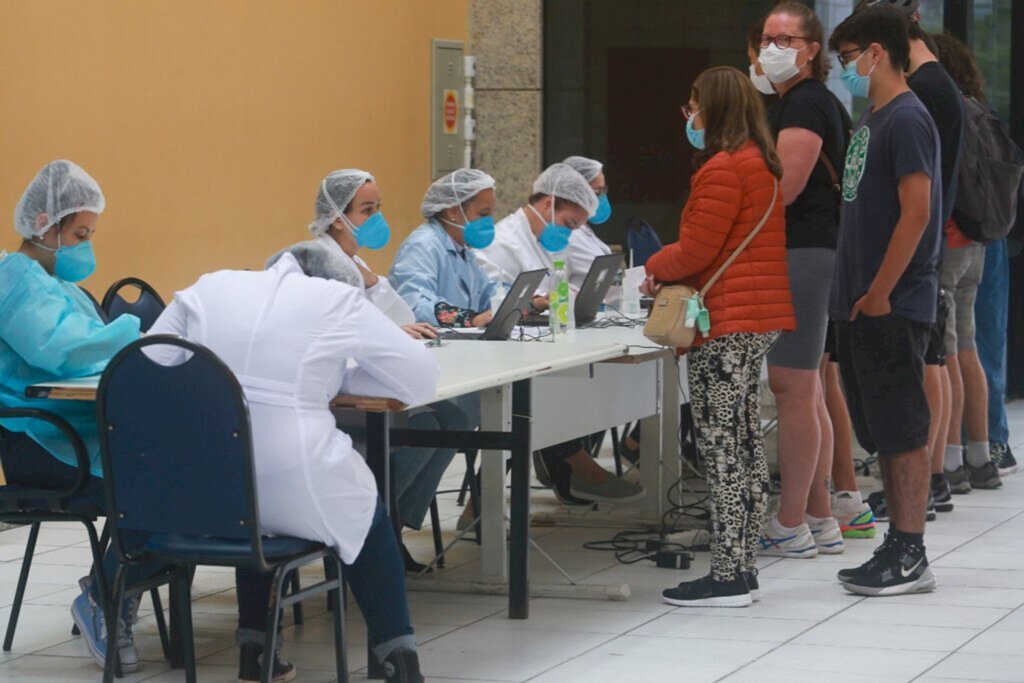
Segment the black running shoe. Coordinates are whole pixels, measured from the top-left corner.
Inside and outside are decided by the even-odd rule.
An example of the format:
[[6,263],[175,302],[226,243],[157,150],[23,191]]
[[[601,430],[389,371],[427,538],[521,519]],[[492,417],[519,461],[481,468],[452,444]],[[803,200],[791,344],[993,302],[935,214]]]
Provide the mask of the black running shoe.
[[876,522],[889,522],[888,508],[886,501],[884,491],[876,491],[868,495],[867,502],[871,509]]
[[928,563],[924,546],[911,546],[888,535],[885,543],[875,555],[861,567],[859,573],[841,582],[843,586],[848,592],[871,597],[889,596],[933,591],[938,583]]
[[926,506],[926,521],[934,521],[936,518],[936,510],[933,498],[933,495],[930,490]]
[[996,466],[1001,476],[1005,476],[1016,472],[1018,468],[1018,464],[1014,456],[1011,448],[1006,444],[994,443],[990,443],[990,456],[992,461]]
[[745,571],[741,573],[743,579],[744,579],[753,602],[758,602],[760,599],[759,591],[758,574],[757,568],[750,571]]
[[[238,678],[240,683],[259,683],[261,679],[263,656],[263,646],[257,643],[250,642],[242,645],[240,649],[240,666]],[[297,672],[293,664],[281,658],[278,652],[274,657],[272,683],[288,683],[296,679]]]
[[421,683],[425,680],[420,671],[417,651],[405,649],[399,649],[390,654],[383,663],[386,683]]
[[873,557],[863,564],[857,567],[839,570],[837,577],[839,582],[844,583],[866,572],[874,571],[880,555],[890,542],[888,533],[886,533],[882,544],[876,547],[873,553]]
[[970,482],[972,489],[995,489],[1001,487],[1002,483],[999,471],[994,463],[990,461],[978,468],[972,467],[969,463],[965,463],[965,467],[969,473],[970,478]]
[[936,512],[951,512],[954,508],[949,482],[942,473],[938,474],[933,474],[931,478],[931,495],[934,505]]
[[716,581],[711,575],[693,581],[680,583],[677,587],[663,591],[663,601],[669,604],[686,607],[722,607],[733,608],[746,607],[753,603],[753,599],[743,576],[739,575],[731,581],[725,582]]

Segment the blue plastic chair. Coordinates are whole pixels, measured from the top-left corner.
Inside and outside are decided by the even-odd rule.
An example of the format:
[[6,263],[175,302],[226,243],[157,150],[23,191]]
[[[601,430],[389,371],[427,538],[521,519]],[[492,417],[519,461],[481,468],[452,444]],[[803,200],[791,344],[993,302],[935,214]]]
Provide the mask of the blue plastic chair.
[[[176,588],[175,607],[180,618],[182,654],[188,683],[196,681],[190,601],[190,570],[197,565],[246,567],[273,574],[273,587],[267,613],[265,653],[274,653],[281,610],[311,596],[327,593],[333,598],[338,680],[347,682],[342,601],[342,562],[334,550],[320,543],[300,538],[261,536],[248,409],[240,386],[229,368],[207,348],[169,335],[154,335],[134,342],[113,357],[99,383],[97,406],[106,489],[113,544],[120,560],[112,604],[117,605],[124,591],[124,567],[144,559],[160,559],[172,567],[170,580]],[[290,572],[320,560],[325,563],[327,580],[302,590],[286,592]],[[186,351],[186,361],[165,367],[149,358],[142,349],[156,345],[174,346]],[[126,530],[151,534],[141,550],[126,549],[121,536]],[[271,682],[273,657],[266,656],[262,681]],[[108,651],[116,653],[116,630],[110,629]],[[104,681],[112,681],[113,658],[108,658]]]
[[630,222],[627,230],[626,241],[626,248],[627,258],[633,258],[630,267],[644,266],[651,256],[659,251],[663,245],[653,227],[641,218],[635,217]]
[[[108,320],[112,321],[124,314],[133,314],[141,320],[140,330],[146,332],[155,322],[166,307],[166,305],[155,289],[143,280],[133,277],[129,277],[120,280],[111,285],[103,297],[102,308]],[[137,288],[140,292],[138,299],[131,303],[121,295],[121,290],[127,287]]]

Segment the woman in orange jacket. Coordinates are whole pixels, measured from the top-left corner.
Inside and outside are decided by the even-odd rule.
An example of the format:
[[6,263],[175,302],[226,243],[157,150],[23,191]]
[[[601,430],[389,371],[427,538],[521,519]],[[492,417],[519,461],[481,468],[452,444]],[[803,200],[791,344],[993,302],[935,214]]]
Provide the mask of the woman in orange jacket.
[[769,493],[768,471],[765,459],[759,412],[759,383],[764,356],[783,330],[795,329],[786,259],[785,212],[778,181],[783,175],[761,98],[746,75],[731,67],[715,67],[700,74],[693,86],[689,106],[684,108],[690,142],[701,151],[697,157],[698,169],[691,180],[691,193],[682,215],[678,242],[665,247],[647,261],[646,291],[653,294],[661,283],[681,282],[699,288],[706,284],[767,213],[769,217],[755,237],[706,294],[704,301],[710,317],[710,329],[698,338],[688,354],[688,376],[698,449],[706,463],[712,526],[712,565],[710,575],[663,592],[664,600],[673,605],[743,607],[757,599],[756,556]]

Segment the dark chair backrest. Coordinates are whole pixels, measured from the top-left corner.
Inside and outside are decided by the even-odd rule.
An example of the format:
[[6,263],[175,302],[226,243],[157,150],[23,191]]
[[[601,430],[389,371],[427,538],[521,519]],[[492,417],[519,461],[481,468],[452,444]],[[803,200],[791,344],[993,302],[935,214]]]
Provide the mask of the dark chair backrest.
[[[78,475],[76,480],[70,488],[41,488],[9,482],[4,486],[0,486],[0,511],[7,512],[47,509],[60,509],[64,503],[79,494],[85,486],[90,472],[90,462],[86,447],[81,437],[71,424],[58,415],[44,410],[28,408],[8,408],[0,407],[0,419],[8,420],[23,419],[47,422],[62,432],[75,452]],[[0,449],[2,449],[2,437],[0,437]]]
[[[648,259],[662,248],[662,243],[653,227],[641,218],[635,217],[629,222],[626,238],[626,254],[629,267],[636,267],[645,265]],[[632,262],[628,262],[631,257]]]
[[[111,360],[101,378],[96,399],[107,502],[115,542],[125,530],[213,537],[250,541],[255,563],[265,568],[259,531],[249,415],[242,389],[232,371],[208,348],[170,335],[154,335],[130,343]],[[151,359],[144,350],[150,346],[185,354],[186,361],[166,366]]]
[[91,292],[83,287],[78,286],[79,290],[91,301],[97,314],[104,323],[108,323],[109,319],[105,311],[101,306],[100,302],[93,296]]
[[[124,314],[133,314],[141,320],[140,330],[146,332],[155,322],[166,307],[165,303],[156,291],[146,282],[138,278],[128,277],[115,282],[106,292],[103,299],[102,307],[108,319],[112,321]],[[138,299],[132,303],[128,301],[119,293],[126,287],[136,287],[140,292]]]

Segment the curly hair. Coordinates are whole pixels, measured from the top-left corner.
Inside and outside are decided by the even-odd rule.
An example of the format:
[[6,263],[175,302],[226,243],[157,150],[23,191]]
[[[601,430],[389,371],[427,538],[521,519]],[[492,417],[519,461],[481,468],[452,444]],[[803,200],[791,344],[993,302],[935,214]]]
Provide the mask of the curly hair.
[[942,65],[964,93],[980,101],[985,101],[984,88],[985,80],[969,47],[950,33],[932,34],[940,51],[939,58]]

